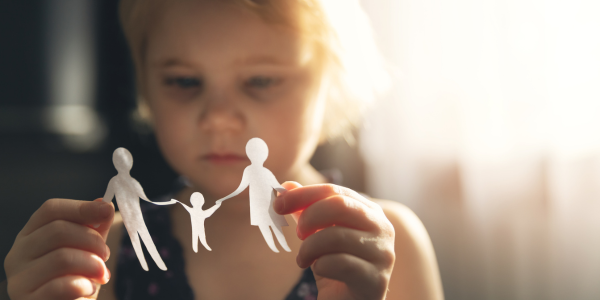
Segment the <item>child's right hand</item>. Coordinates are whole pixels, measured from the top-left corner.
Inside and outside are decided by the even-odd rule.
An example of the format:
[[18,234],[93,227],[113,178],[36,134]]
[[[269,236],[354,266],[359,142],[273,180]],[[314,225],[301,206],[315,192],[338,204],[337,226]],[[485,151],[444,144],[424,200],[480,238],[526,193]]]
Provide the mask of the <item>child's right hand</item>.
[[[104,262],[109,258],[110,252],[105,242],[115,213],[113,203],[106,203],[99,199],[94,202],[62,199],[52,199],[45,202],[33,215],[18,235],[4,262],[8,285],[8,292],[11,300],[28,299],[75,299],[81,297],[96,297],[99,284],[106,284],[111,275]],[[93,227],[100,224],[97,228]]]

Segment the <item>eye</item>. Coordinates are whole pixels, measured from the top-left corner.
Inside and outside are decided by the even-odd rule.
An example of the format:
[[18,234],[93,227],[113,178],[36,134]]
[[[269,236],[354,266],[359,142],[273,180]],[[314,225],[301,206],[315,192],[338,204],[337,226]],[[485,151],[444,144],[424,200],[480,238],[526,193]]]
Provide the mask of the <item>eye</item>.
[[276,85],[280,83],[281,80],[277,78],[272,77],[260,76],[255,76],[248,79],[245,83],[245,85],[250,88],[252,88],[265,89]]
[[165,79],[165,84],[171,86],[176,86],[183,89],[196,88],[201,87],[203,82],[199,79],[194,77],[170,77]]

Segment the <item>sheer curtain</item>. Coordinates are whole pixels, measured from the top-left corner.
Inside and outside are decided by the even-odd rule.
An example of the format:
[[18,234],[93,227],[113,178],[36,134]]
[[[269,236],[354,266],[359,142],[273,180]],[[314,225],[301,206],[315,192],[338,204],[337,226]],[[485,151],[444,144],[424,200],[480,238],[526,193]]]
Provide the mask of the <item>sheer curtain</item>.
[[372,196],[397,200],[415,209],[429,231],[436,249],[447,299],[600,299],[600,16],[600,0],[363,0],[362,4],[371,18],[381,50],[393,67],[394,87],[391,93],[379,101],[370,113],[361,136],[361,149],[366,159],[368,191]]

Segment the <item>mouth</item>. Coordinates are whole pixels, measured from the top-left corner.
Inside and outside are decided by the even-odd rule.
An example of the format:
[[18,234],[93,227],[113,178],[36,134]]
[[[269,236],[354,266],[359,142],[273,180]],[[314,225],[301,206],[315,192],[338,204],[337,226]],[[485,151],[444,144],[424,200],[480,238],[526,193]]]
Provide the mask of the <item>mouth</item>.
[[209,154],[202,156],[202,160],[213,164],[222,165],[233,164],[243,162],[249,162],[249,159],[245,156],[243,156],[235,154],[223,154],[209,153]]

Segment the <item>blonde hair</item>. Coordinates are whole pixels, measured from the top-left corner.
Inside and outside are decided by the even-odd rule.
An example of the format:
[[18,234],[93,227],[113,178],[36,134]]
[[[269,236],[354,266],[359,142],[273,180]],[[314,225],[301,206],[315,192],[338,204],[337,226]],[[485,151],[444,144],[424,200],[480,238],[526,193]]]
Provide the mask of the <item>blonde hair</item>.
[[[323,124],[322,139],[330,139],[341,136],[350,141],[353,139],[352,131],[360,122],[365,110],[377,95],[387,90],[389,86],[389,77],[380,54],[376,47],[369,21],[357,0],[228,0],[233,4],[246,8],[254,12],[267,22],[292,29],[307,41],[314,43],[314,57],[319,59],[320,66],[330,82],[326,97],[325,119]],[[141,115],[149,116],[147,105],[141,96],[140,91],[143,87],[142,75],[147,35],[152,22],[165,5],[175,0],[120,0],[120,20],[131,51],[136,71],[136,78],[138,90],[138,109]]]

